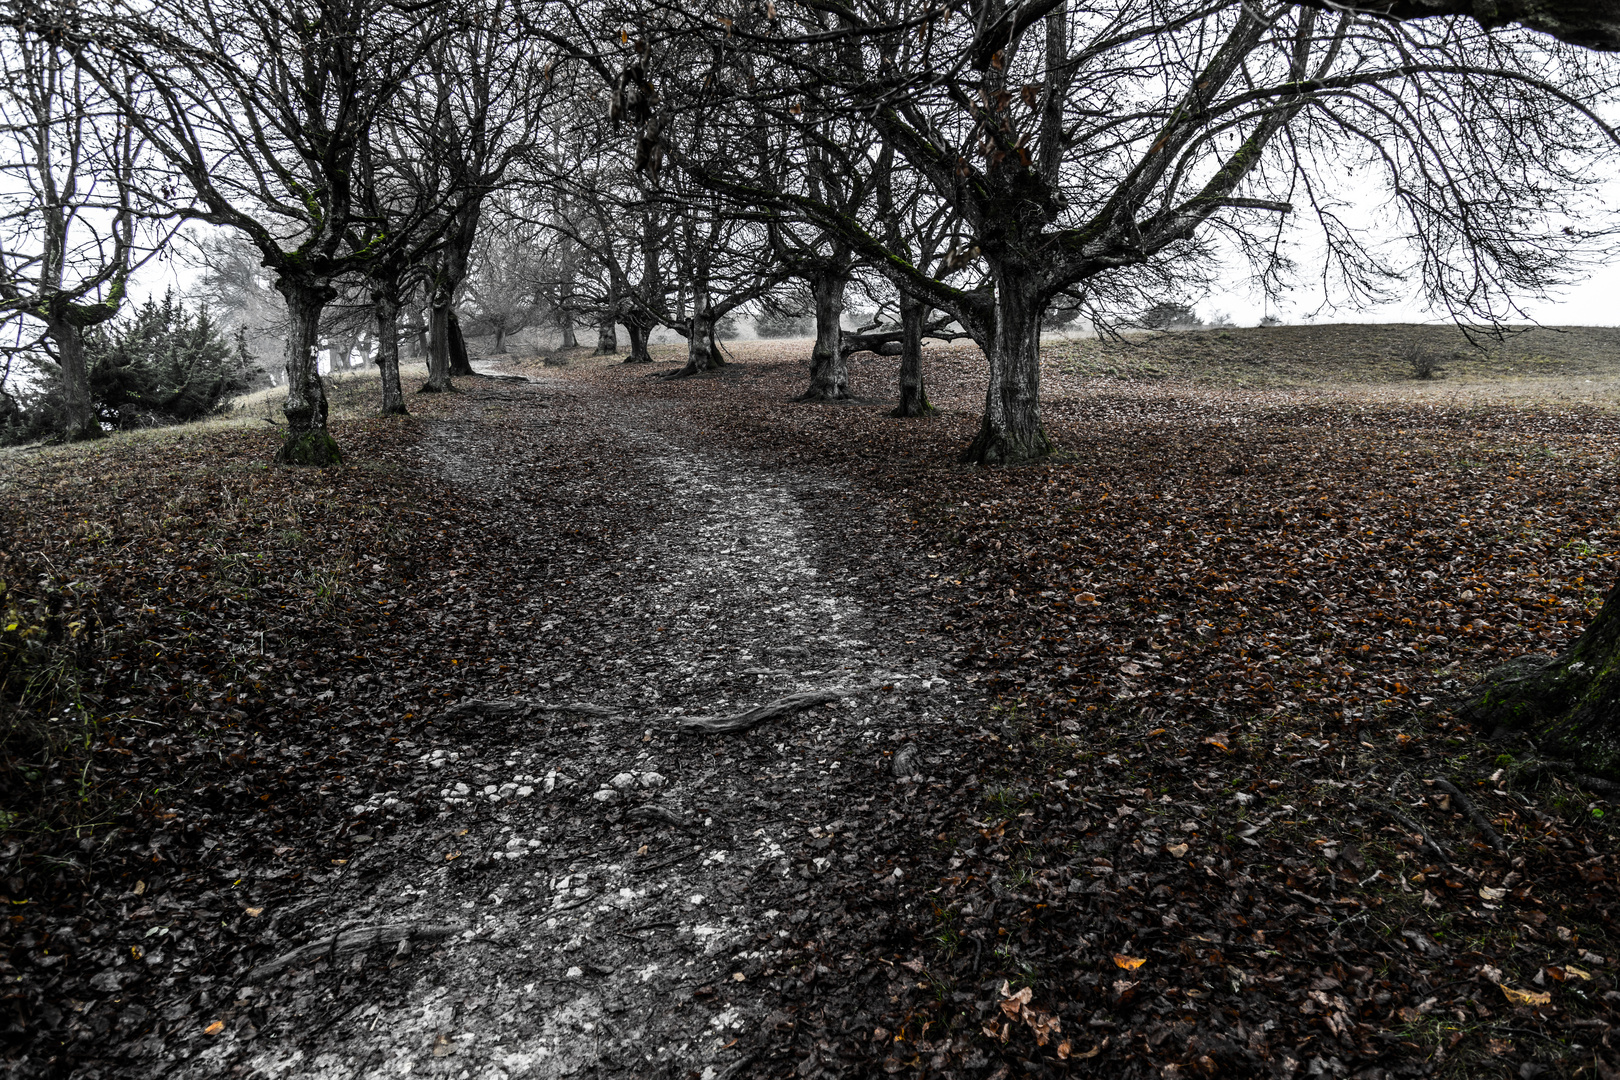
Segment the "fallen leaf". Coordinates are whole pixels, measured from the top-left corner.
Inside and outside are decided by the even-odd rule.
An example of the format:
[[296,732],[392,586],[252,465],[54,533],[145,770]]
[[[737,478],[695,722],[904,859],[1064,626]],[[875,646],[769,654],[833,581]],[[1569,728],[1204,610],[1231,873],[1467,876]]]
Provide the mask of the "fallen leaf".
[[208,1035],[215,1035],[223,1031],[225,1025],[222,1020],[215,1020],[205,1027],[204,1033]]
[[262,907],[249,907],[245,909],[245,913],[250,917],[257,917],[261,915],[265,909]]
[[1487,886],[1481,886],[1478,891],[1478,895],[1483,899],[1489,901],[1499,901],[1507,895],[1508,890],[1504,888],[1495,888]]
[[1589,982],[1592,977],[1590,973],[1580,968],[1565,964],[1564,969],[1566,975],[1571,975]]
[[1032,997],[1032,988],[1026,986],[1015,993],[1009,993],[1010,987],[1009,983],[1004,982],[1001,991],[1004,999],[1001,1003],[1002,1010],[1010,1017],[1016,1018],[1023,1007],[1028,1004]]
[[1169,854],[1177,858],[1181,858],[1185,856],[1189,849],[1187,844],[1175,844],[1173,845],[1167,845],[1164,850]]
[[1519,1005],[1539,1006],[1549,1004],[1551,1000],[1550,992],[1523,991],[1501,984],[1501,989],[1509,1002]]
[[1487,1045],[1491,1054],[1500,1055],[1511,1052],[1513,1048],[1513,1043],[1509,1040],[1497,1038],[1490,1038]]
[[434,1057],[443,1057],[452,1052],[453,1046],[450,1039],[445,1034],[439,1034],[436,1039],[432,1051]]
[[1094,1046],[1088,1051],[1082,1054],[1074,1055],[1072,1060],[1086,1060],[1094,1058],[1108,1045],[1109,1039],[1105,1038],[1103,1042]]
[[1146,958],[1135,958],[1122,954],[1116,954],[1112,957],[1114,962],[1119,968],[1127,970],[1135,970],[1146,964]]
[[138,896],[143,895],[147,887],[144,880],[138,880],[133,890],[134,894]]

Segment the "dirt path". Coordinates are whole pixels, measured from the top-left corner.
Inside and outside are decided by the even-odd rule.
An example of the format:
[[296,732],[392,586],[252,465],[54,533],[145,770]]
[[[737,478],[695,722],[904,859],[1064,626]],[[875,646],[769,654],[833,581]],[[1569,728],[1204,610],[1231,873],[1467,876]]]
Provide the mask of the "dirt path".
[[[802,994],[818,973],[802,942],[843,905],[829,869],[881,884],[906,875],[894,859],[857,855],[849,838],[873,833],[924,779],[896,780],[892,755],[900,749],[922,775],[948,751],[957,718],[978,715],[978,706],[940,665],[921,628],[873,605],[892,591],[893,557],[848,491],[818,476],[765,471],[740,458],[713,453],[671,407],[623,400],[555,377],[531,385],[473,384],[463,408],[428,434],[429,469],[497,509],[513,541],[509,552],[465,553],[478,561],[498,559],[504,602],[460,621],[482,620],[492,645],[488,697],[579,708],[491,718],[440,705],[414,737],[419,756],[399,799],[424,791],[442,807],[430,829],[402,829],[341,872],[300,938],[316,944],[371,925],[451,935],[445,939],[314,958],[240,991],[268,1020],[261,1029],[235,1033],[193,1058],[181,1074],[284,1077],[729,1076],[760,1064],[760,1045],[797,1023],[787,986]],[[674,734],[680,715],[726,714],[803,690],[847,689],[842,700],[733,736]],[[449,558],[422,586],[454,591],[467,566]]]

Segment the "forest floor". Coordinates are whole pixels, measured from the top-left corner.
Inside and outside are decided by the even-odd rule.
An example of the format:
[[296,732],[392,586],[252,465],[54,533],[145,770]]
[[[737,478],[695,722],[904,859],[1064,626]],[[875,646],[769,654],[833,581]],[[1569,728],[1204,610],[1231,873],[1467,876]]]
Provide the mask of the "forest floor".
[[[460,394],[410,398],[411,418],[372,418],[374,382],[347,380],[335,392],[334,430],[349,464],[320,472],[268,467],[279,434],[256,416],[0,458],[0,663],[7,702],[1,874],[8,1068],[23,1077],[796,1077],[1614,1076],[1616,806],[1509,734],[1470,731],[1453,712],[1481,671],[1527,651],[1555,651],[1579,631],[1620,569],[1615,414],[1600,353],[1527,381],[1510,367],[1421,384],[1343,368],[1372,330],[1348,326],[1252,349],[1293,366],[1262,384],[1193,360],[1231,339],[1185,334],[1151,341],[1188,370],[1140,372],[1141,346],[1052,345],[1045,393],[1053,462],[983,471],[952,464],[976,425],[983,361],[964,347],[927,350],[935,418],[892,420],[893,361],[856,357],[852,405],[798,405],[804,343],[738,343],[722,372],[682,382],[583,353],[500,364],[527,381],[461,380]],[[705,733],[703,722],[785,700],[780,712],[740,734]]]

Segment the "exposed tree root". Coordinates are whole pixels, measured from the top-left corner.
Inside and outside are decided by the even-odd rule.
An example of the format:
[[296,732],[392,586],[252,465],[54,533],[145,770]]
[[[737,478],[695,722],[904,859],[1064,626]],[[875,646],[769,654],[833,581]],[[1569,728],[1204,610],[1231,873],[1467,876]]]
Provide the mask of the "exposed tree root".
[[683,815],[660,804],[647,804],[631,808],[626,812],[626,816],[636,819],[661,822],[683,830],[690,830],[691,824]]
[[529,383],[533,381],[526,376],[513,374],[496,374],[474,371],[471,376],[488,380],[523,383]]
[[[255,968],[248,976],[248,980],[258,980],[292,967],[306,966],[324,956],[335,956],[366,950],[379,945],[441,940],[460,932],[463,927],[446,924],[406,924],[364,926],[342,931],[307,944]],[[401,955],[409,955],[407,945]]]
[[677,720],[679,730],[701,734],[726,734],[746,730],[767,721],[779,718],[873,688],[871,684],[843,688],[802,692],[778,699],[728,717],[682,717]]

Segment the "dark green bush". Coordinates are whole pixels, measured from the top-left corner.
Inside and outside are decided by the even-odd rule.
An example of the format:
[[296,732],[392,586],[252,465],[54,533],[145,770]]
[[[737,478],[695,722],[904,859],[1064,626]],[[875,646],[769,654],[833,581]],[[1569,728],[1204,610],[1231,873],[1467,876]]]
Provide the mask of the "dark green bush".
[[[230,341],[205,307],[192,310],[169,293],[161,301],[149,300],[127,316],[87,331],[84,342],[91,397],[103,430],[119,430],[196,420],[217,410],[226,399],[250,388],[252,376],[259,372],[240,333]],[[48,439],[65,431],[67,424],[60,379],[49,375],[33,385],[0,390],[0,445]]]
[[205,306],[193,311],[167,293],[161,302],[149,300],[130,316],[86,337],[86,355],[91,374],[91,391],[104,425],[119,429],[192,421],[216,411],[224,400],[247,389],[256,370],[241,333],[233,343],[225,336]]

